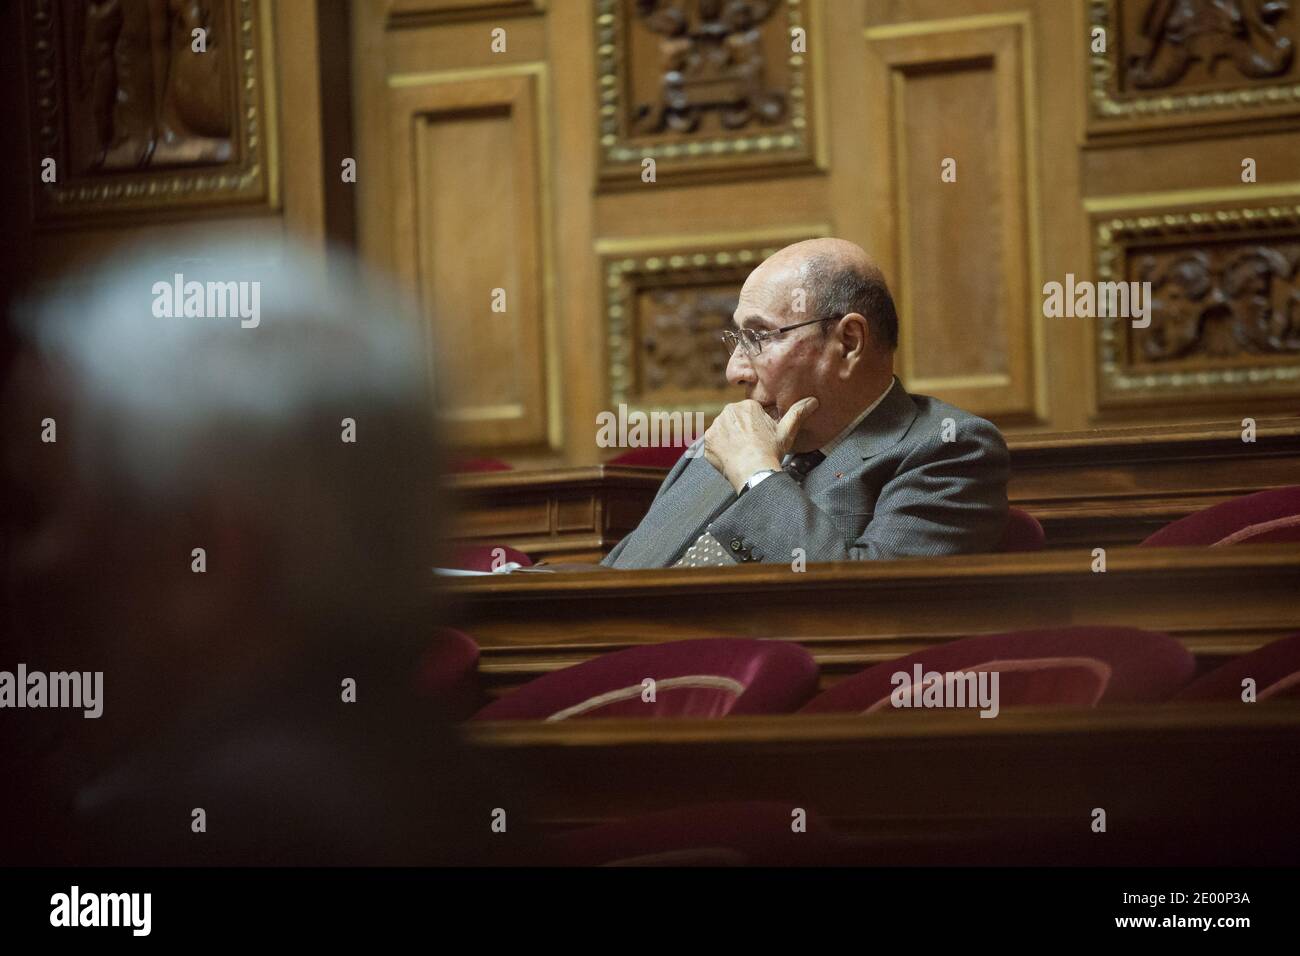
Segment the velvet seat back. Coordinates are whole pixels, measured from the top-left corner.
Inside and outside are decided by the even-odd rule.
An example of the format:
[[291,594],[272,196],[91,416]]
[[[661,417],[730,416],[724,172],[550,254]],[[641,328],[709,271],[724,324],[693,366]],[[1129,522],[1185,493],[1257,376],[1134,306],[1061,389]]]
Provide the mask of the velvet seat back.
[[792,712],[809,699],[816,688],[817,666],[806,650],[792,643],[748,639],[702,639],[641,646],[604,655],[541,677],[481,710],[474,719],[516,719],[557,720],[606,717],[713,718],[736,714],[771,714]]
[[1148,547],[1220,546],[1235,544],[1286,542],[1300,541],[1300,484],[1256,493],[1233,499],[1192,514],[1173,522],[1146,538],[1140,545]]
[[[1103,704],[1163,701],[1187,683],[1194,671],[1194,659],[1182,644],[1167,635],[1135,628],[1078,626],[974,636],[930,648],[870,668],[835,685],[803,707],[803,713],[873,713],[923,709],[926,676],[933,673],[945,676],[945,692],[949,673],[998,672],[998,709],[1022,706],[1090,707]],[[891,698],[895,690],[907,695],[913,706],[898,707]],[[900,672],[909,676],[906,685],[894,677]],[[921,668],[922,684],[915,683],[916,666]]]

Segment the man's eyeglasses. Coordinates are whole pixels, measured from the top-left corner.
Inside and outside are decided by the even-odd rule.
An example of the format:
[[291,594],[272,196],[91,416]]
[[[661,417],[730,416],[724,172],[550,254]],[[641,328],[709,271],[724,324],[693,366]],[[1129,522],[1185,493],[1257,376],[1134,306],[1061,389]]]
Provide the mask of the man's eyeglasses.
[[815,319],[771,330],[757,331],[746,328],[735,330],[728,329],[722,332],[721,336],[728,358],[733,355],[737,346],[742,346],[748,356],[753,357],[761,353],[763,342],[781,334],[809,325],[827,321],[837,321],[840,316]]

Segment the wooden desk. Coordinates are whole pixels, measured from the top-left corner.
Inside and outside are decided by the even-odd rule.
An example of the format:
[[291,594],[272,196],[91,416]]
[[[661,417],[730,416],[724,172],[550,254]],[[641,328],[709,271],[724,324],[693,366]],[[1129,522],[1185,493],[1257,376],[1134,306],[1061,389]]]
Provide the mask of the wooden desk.
[[[561,722],[488,722],[466,726],[468,740],[531,782],[530,805],[543,826],[561,827],[588,824],[639,813],[712,802],[774,799],[818,813],[839,831],[866,837],[864,863],[948,862],[961,846],[977,842],[982,862],[1295,863],[1300,857],[1300,832],[1293,824],[1300,807],[1300,706],[1292,704],[1133,706],[1090,711],[1009,710],[988,721],[968,711],[932,711],[893,715],[740,717],[717,720],[598,719]],[[1107,834],[1094,834],[1089,826],[1096,806],[1107,812]]]
[[[1255,444],[1242,443],[1240,424],[1132,428],[1010,438],[1012,473],[1008,493],[1011,503],[1032,513],[1045,527],[1049,548],[1105,546],[1136,543],[1172,520],[1239,495],[1300,482],[1300,417],[1260,423]],[[666,472],[659,470],[597,465],[546,471],[464,474],[450,479],[462,517],[456,535],[461,541],[511,545],[539,560],[597,561],[643,517]]]
[[801,573],[783,565],[753,564],[722,568],[539,574],[447,579],[442,586],[457,619],[482,645],[481,670],[494,693],[610,649],[659,641],[724,636],[792,639],[810,648],[828,683],[871,664],[969,634],[1068,624],[1126,625],[1170,632],[1207,663],[1249,651],[1300,628],[1300,543],[1221,548],[1169,549],[1108,548],[1106,573],[1092,572],[1093,554],[1086,550],[810,565]]
[[454,539],[468,543],[503,544],[522,550],[535,560],[597,562],[640,522],[663,479],[664,472],[656,469],[625,468],[602,465],[543,471],[503,471],[455,475],[448,479],[458,516]]

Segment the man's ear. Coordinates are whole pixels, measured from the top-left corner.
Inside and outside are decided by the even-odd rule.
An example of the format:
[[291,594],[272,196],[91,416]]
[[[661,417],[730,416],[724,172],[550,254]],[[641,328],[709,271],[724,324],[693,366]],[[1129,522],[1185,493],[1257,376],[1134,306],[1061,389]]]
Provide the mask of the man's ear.
[[864,358],[871,346],[869,329],[865,319],[860,313],[849,313],[843,317],[838,324],[836,332],[842,357],[846,364],[845,368],[846,372]]

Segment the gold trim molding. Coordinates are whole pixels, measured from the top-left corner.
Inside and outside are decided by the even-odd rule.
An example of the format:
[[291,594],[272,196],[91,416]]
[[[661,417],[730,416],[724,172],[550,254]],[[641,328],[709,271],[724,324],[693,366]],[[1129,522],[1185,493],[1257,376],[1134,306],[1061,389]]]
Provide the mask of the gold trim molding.
[[[1118,18],[1118,0],[1086,0],[1088,15],[1083,41],[1088,44],[1088,119],[1093,131],[1106,130],[1113,125],[1150,127],[1171,123],[1206,122],[1206,114],[1229,113],[1215,120],[1240,120],[1252,117],[1242,115],[1242,111],[1255,115],[1264,110],[1269,116],[1300,111],[1300,83],[1262,83],[1243,78],[1243,88],[1182,93],[1171,92],[1122,98],[1118,93],[1119,73],[1118,56],[1123,47]],[[1106,52],[1091,52],[1091,29],[1101,26],[1106,32]]]
[[[218,165],[185,167],[36,184],[35,215],[43,224],[59,224],[79,218],[129,213],[163,214],[179,206],[186,207],[263,202],[272,208],[278,207],[278,152],[275,108],[272,12],[263,0],[235,0],[234,16],[237,76],[234,111],[238,124],[237,160]],[[45,157],[55,157],[65,168],[67,162],[63,147],[65,112],[60,58],[65,55],[59,35],[59,17],[69,13],[57,0],[29,0],[33,135],[36,169]]]
[[[596,44],[600,178],[606,182],[639,178],[641,161],[648,158],[679,161],[656,171],[659,177],[678,179],[728,170],[739,160],[758,158],[759,162],[747,162],[744,169],[766,171],[769,166],[806,166],[810,171],[817,165],[815,138],[810,120],[810,88],[807,71],[809,53],[790,53],[787,60],[790,72],[788,129],[769,133],[714,136],[687,139],[663,138],[630,142],[621,126],[622,100],[628,89],[620,70],[620,51],[627,54],[627,24],[623,0],[596,0]],[[806,0],[785,0],[789,29],[804,28],[811,44],[812,30],[805,13]]]
[[[1300,235],[1300,203],[1292,194],[1246,205],[1198,209],[1150,207],[1146,214],[1108,217],[1094,210],[1092,226],[1097,282],[1126,281],[1127,250],[1133,245],[1213,243]],[[1099,399],[1101,406],[1155,396],[1180,398],[1196,392],[1199,398],[1214,389],[1252,390],[1291,386],[1300,382],[1300,364],[1247,364],[1226,368],[1130,374],[1123,366],[1124,317],[1103,316],[1098,319],[1098,347]]]

